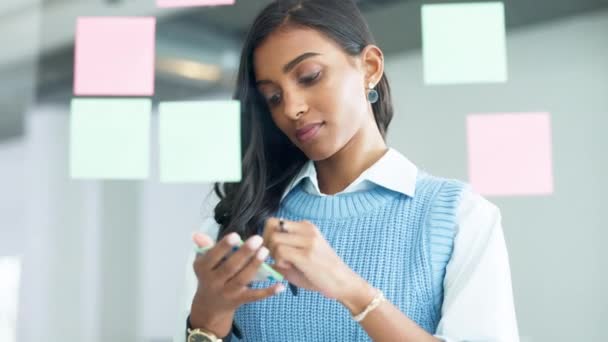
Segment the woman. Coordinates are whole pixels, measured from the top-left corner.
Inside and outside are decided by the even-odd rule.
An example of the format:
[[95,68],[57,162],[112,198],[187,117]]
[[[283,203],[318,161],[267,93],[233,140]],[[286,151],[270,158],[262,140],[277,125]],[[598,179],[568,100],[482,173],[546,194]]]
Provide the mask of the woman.
[[[204,229],[219,228],[217,242],[208,254],[197,256],[193,264],[195,277],[188,281],[194,292],[189,302],[188,319],[184,316],[178,339],[197,341],[233,340],[239,338],[248,341],[458,341],[465,340],[518,341],[518,336],[507,253],[501,228],[499,210],[460,182],[433,177],[421,171],[396,150],[386,147],[385,136],[393,115],[388,81],[385,75],[383,53],[376,45],[360,12],[351,0],[295,0],[273,2],[260,13],[249,32],[243,48],[235,98],[242,102],[243,177],[240,183],[214,185],[220,200],[215,209],[215,216]],[[282,282],[251,282],[265,257],[287,279]],[[211,237],[195,233],[194,240],[199,247],[215,243]],[[229,256],[240,235],[247,244]],[[293,291],[283,292],[289,283]]]

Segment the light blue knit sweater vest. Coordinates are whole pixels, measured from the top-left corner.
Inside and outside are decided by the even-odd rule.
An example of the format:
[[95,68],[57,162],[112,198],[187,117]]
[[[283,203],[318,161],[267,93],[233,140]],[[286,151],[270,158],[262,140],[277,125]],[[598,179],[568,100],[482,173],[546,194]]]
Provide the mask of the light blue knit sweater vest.
[[[417,181],[416,191],[413,198],[377,185],[369,190],[341,194],[333,196],[317,196],[305,192],[300,183],[285,197],[276,216],[295,221],[308,220],[316,225],[330,244],[345,263],[372,285],[382,290],[388,300],[429,333],[433,334],[439,322],[443,297],[443,281],[447,264],[451,256],[456,229],[456,214],[464,184],[457,181],[441,179],[420,172]],[[236,311],[235,320],[243,335],[243,341],[266,342],[333,341],[371,341],[360,325],[352,319],[349,311],[336,301],[325,297],[319,293],[300,288],[298,296],[293,296],[290,290],[257,302],[245,304]],[[254,283],[253,288],[269,287],[272,281]]]

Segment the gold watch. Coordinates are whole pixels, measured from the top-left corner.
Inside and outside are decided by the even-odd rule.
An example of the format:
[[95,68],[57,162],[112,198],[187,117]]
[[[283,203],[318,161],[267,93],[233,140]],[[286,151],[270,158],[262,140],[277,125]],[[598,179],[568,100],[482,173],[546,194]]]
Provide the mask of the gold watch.
[[198,328],[196,329],[189,329],[187,330],[188,334],[187,342],[222,342],[222,339],[217,337],[212,333]]

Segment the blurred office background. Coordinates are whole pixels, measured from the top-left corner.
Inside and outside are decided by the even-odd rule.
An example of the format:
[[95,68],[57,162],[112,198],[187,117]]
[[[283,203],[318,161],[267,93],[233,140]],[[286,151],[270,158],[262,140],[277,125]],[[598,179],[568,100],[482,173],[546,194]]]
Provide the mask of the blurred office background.
[[[152,148],[152,174],[148,181],[85,181],[69,179],[69,104],[72,97],[75,19],[79,16],[124,15],[149,15],[158,17],[155,104],[164,100],[230,99],[241,45],[247,25],[268,0],[238,0],[235,6],[212,8],[158,9],[151,0],[4,0],[0,1],[0,209],[0,257],[17,257],[21,264],[18,289],[8,284],[10,263],[5,261],[0,287],[1,307],[17,306],[16,341],[169,341],[179,323],[176,315],[183,305],[179,297],[192,245],[189,237],[212,208],[207,205],[210,184],[160,184],[156,167],[158,149]],[[389,132],[389,143],[421,167],[438,175],[468,180],[465,117],[472,113],[513,112],[550,112],[553,142],[554,194],[546,196],[489,197],[502,209],[504,230],[510,256],[519,329],[523,341],[608,341],[608,258],[605,252],[608,230],[602,214],[608,187],[608,49],[608,0],[505,0],[509,82],[496,84],[425,86],[421,52],[420,5],[428,2],[403,0],[360,0],[360,5],[386,57],[386,69],[393,91],[396,115]],[[152,146],[156,145],[156,122],[153,114]],[[10,339],[13,331],[0,332],[0,340]],[[1,329],[7,327],[7,317],[0,314]]]

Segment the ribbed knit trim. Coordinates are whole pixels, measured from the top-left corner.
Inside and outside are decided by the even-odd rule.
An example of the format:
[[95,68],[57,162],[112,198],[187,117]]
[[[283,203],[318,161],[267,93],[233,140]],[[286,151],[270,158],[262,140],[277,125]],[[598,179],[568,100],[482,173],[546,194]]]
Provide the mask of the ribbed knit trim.
[[321,196],[310,194],[303,190],[301,182],[287,195],[282,204],[283,210],[300,217],[304,217],[321,220],[328,219],[339,219],[358,216],[374,210],[381,207],[401,194],[380,186],[376,186],[370,190],[342,193],[337,195]]
[[443,299],[443,281],[445,276],[446,266],[451,257],[458,226],[457,219],[457,213],[465,184],[454,180],[446,180],[437,194],[434,199],[427,215],[427,223],[429,230],[429,241],[431,253],[431,263],[434,289],[439,289],[440,293],[434,293],[434,301],[435,307],[441,307]]

